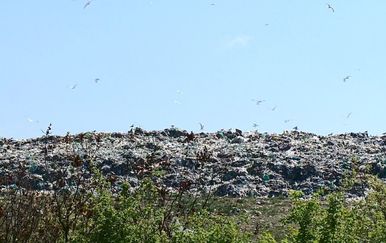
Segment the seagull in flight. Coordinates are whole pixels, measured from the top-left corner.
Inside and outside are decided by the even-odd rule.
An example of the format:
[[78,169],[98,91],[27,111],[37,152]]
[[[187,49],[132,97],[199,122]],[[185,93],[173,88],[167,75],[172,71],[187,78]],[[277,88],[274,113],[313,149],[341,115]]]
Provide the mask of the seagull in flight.
[[256,105],[260,105],[261,103],[266,101],[267,100],[262,100],[252,99],[252,101],[256,102]]
[[330,8],[332,12],[335,12],[334,8],[329,4],[327,4],[329,10]]
[[90,0],[86,2],[83,8],[84,9],[85,9],[91,4],[93,0]]
[[343,78],[343,82],[345,82],[352,77],[349,75]]
[[33,120],[32,118],[28,117],[27,120],[29,123],[39,123],[39,120]]
[[201,123],[199,123],[200,127],[200,130],[203,131],[204,129],[204,125]]
[[352,112],[349,112],[346,117],[346,119],[350,118],[352,114]]
[[284,120],[284,123],[287,123],[291,121],[290,119],[286,119],[288,120]]
[[253,123],[253,127],[256,128],[259,126],[257,123]]
[[98,78],[97,78],[93,81],[96,83],[97,83],[101,80]]
[[77,84],[75,84],[70,87],[73,91],[77,86]]
[[275,111],[277,107],[277,106],[275,106],[270,110]]

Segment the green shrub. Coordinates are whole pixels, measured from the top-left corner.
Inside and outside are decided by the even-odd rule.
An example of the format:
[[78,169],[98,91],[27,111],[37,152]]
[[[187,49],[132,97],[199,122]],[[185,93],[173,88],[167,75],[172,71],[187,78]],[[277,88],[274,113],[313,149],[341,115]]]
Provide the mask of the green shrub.
[[277,243],[277,242],[272,235],[272,234],[268,232],[264,232],[261,236],[259,242],[260,243]]
[[353,173],[355,177],[350,179],[345,182],[345,186],[350,185],[355,185],[360,178],[362,184],[364,183],[369,186],[370,192],[365,198],[350,202],[346,202],[343,192],[351,188],[345,187],[339,192],[334,192],[327,196],[326,201],[323,196],[316,194],[309,200],[302,199],[302,193],[296,191],[293,195],[293,208],[290,214],[287,218],[287,223],[292,224],[292,229],[288,234],[286,241],[299,243],[308,242],[321,242],[325,243],[340,242],[386,242],[386,186],[384,182],[372,175]]
[[234,222],[224,216],[211,215],[206,210],[201,210],[188,215],[183,215],[181,211],[186,211],[186,208],[180,211],[178,205],[173,203],[169,204],[163,203],[160,199],[159,191],[155,185],[149,180],[145,180],[137,190],[133,193],[128,193],[127,187],[123,190],[119,196],[113,196],[111,192],[107,190],[102,190],[94,197],[95,203],[93,212],[93,216],[90,222],[89,230],[80,230],[73,242],[185,242],[249,242],[249,235],[240,231]]
[[222,216],[218,216],[210,215],[207,211],[202,211],[194,214],[185,222],[186,224],[185,226],[180,228],[174,235],[172,241],[173,242],[221,242],[225,243],[238,242],[250,242],[250,235],[246,233],[241,232],[233,221],[229,220]]

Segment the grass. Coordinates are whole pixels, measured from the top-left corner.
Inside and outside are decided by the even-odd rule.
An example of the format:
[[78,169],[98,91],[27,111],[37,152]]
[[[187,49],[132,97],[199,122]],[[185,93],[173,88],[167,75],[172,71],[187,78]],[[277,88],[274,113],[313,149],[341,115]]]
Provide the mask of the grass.
[[236,221],[243,231],[251,233],[255,235],[255,240],[262,232],[269,231],[276,239],[280,240],[283,239],[287,231],[287,226],[283,224],[283,220],[288,214],[292,206],[290,198],[280,197],[267,198],[245,197],[241,198],[221,197],[213,197],[208,204],[208,210],[216,214],[231,217]]

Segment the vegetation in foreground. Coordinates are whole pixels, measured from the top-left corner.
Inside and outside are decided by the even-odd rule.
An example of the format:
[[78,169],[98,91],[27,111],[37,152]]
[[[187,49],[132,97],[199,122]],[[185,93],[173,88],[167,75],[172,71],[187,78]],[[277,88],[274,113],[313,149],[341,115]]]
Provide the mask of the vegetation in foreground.
[[293,192],[290,199],[280,198],[259,200],[252,198],[237,199],[227,198],[197,198],[186,194],[189,184],[182,184],[178,193],[171,194],[159,187],[146,178],[138,189],[133,190],[126,184],[122,185],[122,190],[118,193],[111,192],[108,182],[100,175],[93,187],[85,190],[80,187],[70,190],[64,188],[53,193],[40,193],[23,189],[12,189],[2,195],[0,203],[0,242],[386,242],[386,185],[374,176],[355,174],[353,178],[344,183],[346,188],[358,183],[366,183],[372,190],[365,199],[346,201],[343,189],[325,196],[322,191],[305,200],[301,192]]

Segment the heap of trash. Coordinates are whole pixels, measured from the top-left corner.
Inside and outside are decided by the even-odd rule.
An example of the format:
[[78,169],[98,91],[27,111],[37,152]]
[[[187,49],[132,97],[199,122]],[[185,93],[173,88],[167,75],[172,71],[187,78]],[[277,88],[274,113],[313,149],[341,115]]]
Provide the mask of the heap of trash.
[[[175,128],[171,128],[160,131],[146,131],[140,128],[134,128],[126,133],[111,133],[91,132],[62,136],[55,136],[48,134],[39,138],[20,140],[0,138],[0,190],[18,187],[27,187],[34,190],[54,190],[58,182],[70,184],[74,171],[82,170],[84,176],[92,176],[96,169],[111,182],[111,187],[118,190],[122,183],[127,183],[134,189],[145,178],[149,178],[171,191],[177,191],[183,183],[188,182],[194,192],[209,192],[216,196],[229,196],[233,197],[254,196],[260,197],[271,196],[287,196],[290,190],[300,190],[309,195],[321,189],[333,191],[341,185],[344,178],[348,176],[354,167],[386,179],[386,136],[370,136],[366,133],[350,133],[324,136],[298,131],[286,131],[280,134],[271,134],[255,132],[244,132],[240,130],[223,130],[213,133],[195,133]],[[353,195],[361,196],[364,192],[362,187],[352,191]]]

